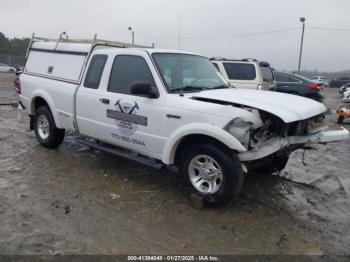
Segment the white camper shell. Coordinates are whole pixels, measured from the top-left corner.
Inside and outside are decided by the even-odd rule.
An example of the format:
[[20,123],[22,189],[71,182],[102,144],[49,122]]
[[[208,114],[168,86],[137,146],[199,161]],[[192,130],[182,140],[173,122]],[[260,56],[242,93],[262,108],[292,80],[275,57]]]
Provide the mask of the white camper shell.
[[34,42],[29,54],[25,68],[25,73],[42,77],[47,77],[59,80],[63,80],[68,82],[77,83],[79,82],[83,69],[84,63],[88,54],[91,45],[87,44],[60,43],[55,49],[55,42]]
[[65,135],[65,130],[71,130],[79,135],[79,142],[98,149],[157,168],[169,167],[182,173],[194,192],[201,195],[206,201],[215,204],[226,203],[236,197],[242,185],[244,172],[270,173],[282,170],[286,165],[291,152],[308,144],[333,142],[349,138],[348,130],[325,131],[324,116],[326,109],[324,105],[309,99],[292,95],[266,91],[235,89],[231,87],[206,57],[193,53],[175,50],[164,50],[94,39],[90,41],[65,39],[53,40],[33,37],[28,50],[28,59],[23,73],[20,77],[20,101],[30,114],[32,127],[40,144],[48,148],[55,148],[61,144]]
[[125,43],[96,39],[96,34],[93,40],[73,40],[71,41],[60,38],[59,40],[53,40],[45,38],[33,38],[30,44],[30,47],[27,54],[27,60],[25,68],[25,73],[42,77],[47,77],[51,79],[62,80],[73,83],[80,83],[84,67],[88,56],[94,47],[95,51],[99,48],[114,47],[124,48],[129,47],[137,47],[150,48],[150,47],[138,45],[132,45]]

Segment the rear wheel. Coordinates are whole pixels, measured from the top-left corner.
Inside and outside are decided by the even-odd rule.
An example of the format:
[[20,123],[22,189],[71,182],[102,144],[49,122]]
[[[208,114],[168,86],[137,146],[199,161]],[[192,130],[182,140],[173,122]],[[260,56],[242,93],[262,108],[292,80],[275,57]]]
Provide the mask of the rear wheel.
[[193,192],[202,196],[205,201],[209,204],[214,205],[226,204],[235,198],[238,194],[241,188],[243,181],[243,174],[241,164],[236,155],[214,144],[209,144],[205,145],[197,145],[184,150],[180,162],[180,171],[185,177],[188,183],[192,188]]
[[10,68],[9,73],[14,73],[15,72],[12,68],[11,70]]
[[47,148],[55,148],[59,146],[62,142],[64,138],[65,133],[65,129],[58,129],[55,124],[55,122],[51,113],[51,112],[47,106],[40,106],[35,112],[33,121],[35,134],[38,141],[41,145]]

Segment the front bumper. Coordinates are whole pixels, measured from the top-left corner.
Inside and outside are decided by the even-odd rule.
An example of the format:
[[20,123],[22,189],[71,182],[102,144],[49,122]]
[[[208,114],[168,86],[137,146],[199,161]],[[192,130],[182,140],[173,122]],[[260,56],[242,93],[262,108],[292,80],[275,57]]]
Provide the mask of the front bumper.
[[257,148],[244,152],[238,154],[239,159],[242,161],[250,161],[260,159],[270,155],[276,152],[284,149],[294,145],[305,145],[321,143],[326,143],[339,141],[349,139],[349,131],[342,127],[342,130],[330,131],[324,131],[313,134],[306,136],[294,136],[283,138],[285,137],[275,137],[270,139],[262,144]]

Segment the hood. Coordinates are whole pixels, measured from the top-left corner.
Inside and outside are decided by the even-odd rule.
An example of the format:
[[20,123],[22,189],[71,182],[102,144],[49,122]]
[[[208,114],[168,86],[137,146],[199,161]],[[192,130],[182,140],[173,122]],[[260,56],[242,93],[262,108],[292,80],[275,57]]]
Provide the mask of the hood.
[[324,105],[311,99],[305,98],[300,96],[268,91],[237,89],[230,88],[228,89],[208,90],[192,95],[192,98],[200,98],[220,101],[242,105],[262,110],[270,113],[279,117],[286,123],[307,119],[323,113],[327,110]]

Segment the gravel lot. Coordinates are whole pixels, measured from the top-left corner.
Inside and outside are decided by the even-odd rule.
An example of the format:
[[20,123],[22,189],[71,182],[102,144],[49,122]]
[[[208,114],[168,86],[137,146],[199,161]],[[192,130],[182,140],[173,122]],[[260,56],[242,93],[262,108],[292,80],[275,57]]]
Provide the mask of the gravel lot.
[[[188,191],[179,176],[166,171],[155,171],[136,164],[77,144],[72,135],[67,136],[63,144],[56,150],[49,150],[39,146],[33,132],[29,132],[29,121],[27,113],[10,105],[18,100],[12,89],[12,77],[0,74],[0,216],[1,220],[0,235],[0,254],[209,254],[213,255],[228,254],[331,254],[350,255],[350,180],[349,171],[350,141],[325,145],[317,145],[317,149],[305,152],[305,167],[301,162],[303,151],[299,150],[293,153],[287,167],[281,174],[272,176],[247,176],[238,201],[226,207],[197,209],[191,207]],[[327,89],[325,103],[333,111],[341,103],[336,89]],[[334,112],[326,118],[330,127],[339,129]]]

